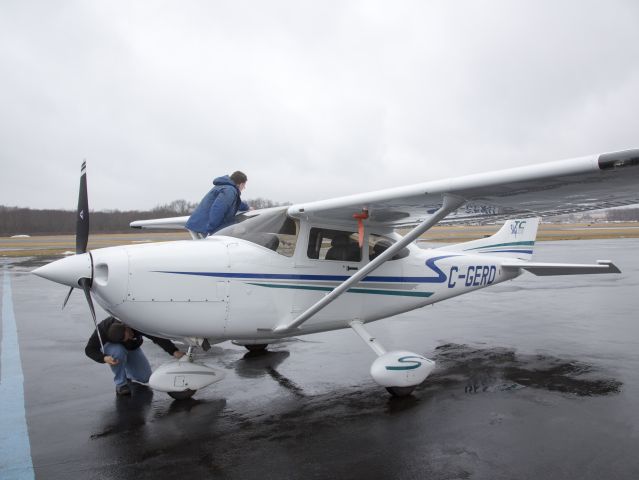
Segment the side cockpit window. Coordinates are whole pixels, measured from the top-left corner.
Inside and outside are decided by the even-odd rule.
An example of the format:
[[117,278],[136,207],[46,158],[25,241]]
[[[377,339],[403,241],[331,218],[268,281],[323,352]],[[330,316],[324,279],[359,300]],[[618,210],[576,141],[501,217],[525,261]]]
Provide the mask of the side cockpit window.
[[242,239],[259,245],[287,257],[293,256],[299,231],[299,222],[287,216],[285,207],[281,207],[263,213],[238,215],[234,224],[215,233],[216,236],[228,236]]
[[292,257],[295,250],[296,242],[299,231],[299,226],[297,221],[287,217],[283,223],[276,228],[266,232],[257,232],[247,235],[245,239],[260,245],[286,257]]
[[288,217],[276,235],[277,241],[277,246],[271,249],[277,253],[288,257],[292,257],[294,253],[298,235],[299,233],[299,222]]
[[[375,234],[369,234],[369,260],[372,260],[381,254],[385,251],[392,245],[396,242],[391,238]],[[404,248],[388,260],[396,260],[407,257],[409,254],[409,248]]]
[[309,238],[309,243],[307,251],[308,258],[312,259],[342,261],[357,262],[361,262],[361,250],[358,244],[358,234],[355,232],[336,230],[321,228],[311,228]]

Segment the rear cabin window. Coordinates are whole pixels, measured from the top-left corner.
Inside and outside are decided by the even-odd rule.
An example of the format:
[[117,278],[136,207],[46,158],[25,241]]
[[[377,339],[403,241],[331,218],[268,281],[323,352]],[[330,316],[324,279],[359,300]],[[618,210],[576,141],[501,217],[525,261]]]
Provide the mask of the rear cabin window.
[[[383,236],[375,234],[369,234],[369,261],[374,259],[388,249],[392,245],[397,242],[395,240],[388,237]],[[399,259],[407,257],[409,254],[409,248],[404,248],[388,260],[390,261]]]
[[358,244],[358,235],[356,232],[317,228],[311,228],[307,253],[308,258],[314,259],[340,261],[361,262],[361,250]]

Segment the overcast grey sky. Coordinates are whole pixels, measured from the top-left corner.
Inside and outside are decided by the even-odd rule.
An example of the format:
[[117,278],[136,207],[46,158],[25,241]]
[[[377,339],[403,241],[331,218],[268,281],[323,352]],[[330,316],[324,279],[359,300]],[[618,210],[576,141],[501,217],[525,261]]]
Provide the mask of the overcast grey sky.
[[279,201],[307,201],[477,172],[639,146],[639,1],[312,1],[55,1],[3,0],[0,4],[0,205],[75,209],[80,163],[87,158],[90,202],[92,209],[145,209],[180,198],[198,202],[215,177],[240,168],[250,177],[244,198],[264,197]]

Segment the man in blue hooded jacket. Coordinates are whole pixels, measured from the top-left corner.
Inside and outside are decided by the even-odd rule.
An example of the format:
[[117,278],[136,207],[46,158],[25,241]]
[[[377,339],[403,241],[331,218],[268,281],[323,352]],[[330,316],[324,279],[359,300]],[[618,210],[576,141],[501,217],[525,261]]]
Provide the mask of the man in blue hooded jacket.
[[198,237],[203,238],[233,223],[237,211],[246,211],[250,209],[246,203],[241,201],[240,196],[246,185],[247,177],[244,173],[237,171],[232,174],[216,178],[213,182],[214,187],[206,194],[188,220],[184,226]]

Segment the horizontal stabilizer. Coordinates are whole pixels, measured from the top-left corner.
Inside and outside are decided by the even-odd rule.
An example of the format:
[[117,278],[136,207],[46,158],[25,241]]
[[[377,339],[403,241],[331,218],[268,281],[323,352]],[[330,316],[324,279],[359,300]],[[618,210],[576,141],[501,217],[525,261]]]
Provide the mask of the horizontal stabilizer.
[[612,261],[606,260],[598,260],[596,264],[573,264],[551,263],[518,262],[508,263],[504,263],[500,266],[505,269],[521,269],[526,270],[535,275],[540,276],[571,275],[594,274],[622,273]]

